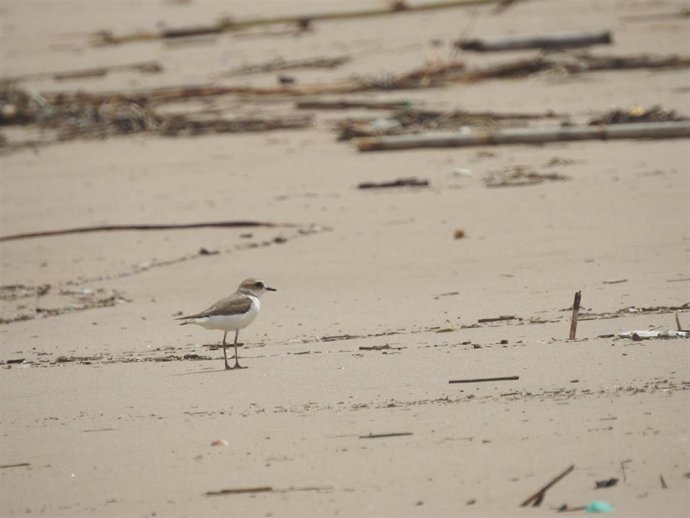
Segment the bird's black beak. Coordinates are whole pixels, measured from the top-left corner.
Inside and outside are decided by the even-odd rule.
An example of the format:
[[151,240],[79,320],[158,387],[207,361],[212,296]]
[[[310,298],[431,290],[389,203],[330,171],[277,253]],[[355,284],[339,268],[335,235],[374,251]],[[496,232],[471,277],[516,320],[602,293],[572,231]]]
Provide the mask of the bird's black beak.
[[267,286],[265,289],[268,291],[277,291],[277,289],[270,287]]

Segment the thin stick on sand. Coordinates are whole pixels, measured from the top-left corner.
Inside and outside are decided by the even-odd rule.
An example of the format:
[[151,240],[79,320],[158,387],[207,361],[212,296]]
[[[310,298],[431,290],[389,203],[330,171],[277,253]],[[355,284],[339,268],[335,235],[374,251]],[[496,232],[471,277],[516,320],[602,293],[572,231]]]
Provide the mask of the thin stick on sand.
[[505,377],[481,378],[471,379],[467,379],[449,380],[449,384],[470,383],[482,382],[501,381],[518,380],[520,376],[507,376]]
[[581,291],[575,292],[573,307],[569,337],[570,340],[575,340],[580,306],[581,298]]
[[536,507],[541,504],[543,499],[546,492],[557,483],[571,472],[573,471],[575,466],[572,465],[564,471],[549,482],[535,493],[525,500],[520,506],[523,507],[530,505]]

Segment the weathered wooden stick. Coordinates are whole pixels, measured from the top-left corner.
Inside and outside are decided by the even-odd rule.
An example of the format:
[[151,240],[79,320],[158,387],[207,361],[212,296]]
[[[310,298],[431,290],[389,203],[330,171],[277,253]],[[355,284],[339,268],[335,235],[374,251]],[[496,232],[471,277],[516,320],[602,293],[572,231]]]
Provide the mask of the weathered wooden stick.
[[341,99],[332,101],[324,100],[311,100],[299,101],[295,103],[295,109],[312,109],[335,110],[340,110],[356,108],[375,110],[397,110],[409,108],[413,102],[409,101],[374,101]]
[[395,433],[373,434],[364,435],[359,437],[361,439],[368,439],[383,438],[403,436],[409,436],[414,434],[411,432],[397,432]]
[[101,31],[93,35],[96,44],[104,45],[109,44],[117,44],[163,38],[191,36],[205,34],[213,34],[225,31],[234,31],[273,25],[288,24],[303,28],[315,21],[341,20],[390,15],[409,12],[416,12],[463,7],[497,2],[494,0],[446,0],[437,2],[415,5],[408,5],[404,2],[395,2],[389,7],[358,10],[352,11],[270,17],[241,20],[223,19],[213,24],[206,26],[199,26],[164,30],[158,33],[152,32],[142,32],[127,34],[120,36],[113,35],[110,31]]
[[209,491],[205,493],[206,496],[210,496],[231,495],[240,494],[255,493],[272,492],[273,488],[269,486],[260,486],[262,487],[240,488],[236,488],[224,489],[217,491]]
[[503,316],[488,318],[484,318],[478,319],[478,323],[488,323],[501,321],[518,319],[517,318],[517,317],[510,315],[501,315]]
[[611,33],[607,31],[598,31],[594,32],[577,32],[557,33],[545,35],[516,35],[458,41],[454,45],[463,50],[480,51],[478,52],[530,49],[534,48],[541,49],[555,49],[587,47],[598,44],[610,44],[612,40]]
[[650,138],[656,139],[669,138],[690,138],[690,121],[674,121],[657,123],[631,123],[602,126],[577,126],[546,128],[530,128],[468,131],[460,132],[431,132],[419,135],[405,135],[364,138],[357,140],[357,146],[360,151],[401,150],[405,149],[426,148],[464,147],[485,145],[530,144],[564,141]]
[[569,336],[569,340],[576,340],[576,333],[579,314],[580,305],[581,299],[581,290],[575,293],[573,306],[572,311],[571,322]]
[[357,185],[359,189],[393,188],[398,187],[425,187],[429,186],[429,181],[425,179],[420,179],[412,177],[413,178],[402,178],[386,182],[363,182]]
[[5,241],[72,234],[111,231],[142,231],[183,229],[202,228],[236,228],[259,227],[290,227],[295,225],[289,224],[277,224],[268,222],[250,221],[222,221],[220,222],[213,222],[182,224],[144,224],[122,225],[104,225],[47,231],[23,233],[10,235],[0,236],[0,242]]
[[507,376],[505,377],[481,378],[471,379],[467,379],[449,380],[449,384],[471,383],[482,382],[500,381],[519,380],[519,376]]
[[564,471],[549,482],[535,493],[525,500],[520,506],[523,507],[530,505],[535,507],[540,505],[546,492],[558,482],[574,470],[575,465],[572,465]]

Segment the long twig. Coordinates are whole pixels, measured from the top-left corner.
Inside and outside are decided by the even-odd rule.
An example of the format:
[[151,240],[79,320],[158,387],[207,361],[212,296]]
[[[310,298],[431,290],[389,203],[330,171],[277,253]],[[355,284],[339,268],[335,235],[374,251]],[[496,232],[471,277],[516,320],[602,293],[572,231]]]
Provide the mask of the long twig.
[[121,225],[102,225],[47,231],[31,232],[0,236],[0,242],[5,241],[72,234],[111,231],[142,231],[187,229],[200,228],[236,228],[259,227],[294,227],[297,225],[291,224],[278,224],[269,222],[249,221],[220,221],[218,222],[209,222],[182,224],[143,224]]
[[296,26],[303,29],[309,27],[311,23],[318,21],[333,21],[382,16],[402,13],[426,11],[463,7],[497,2],[495,0],[447,0],[438,2],[415,5],[408,5],[403,1],[392,3],[390,7],[335,12],[255,18],[242,20],[222,19],[215,23],[207,26],[200,26],[182,27],[174,29],[165,29],[159,32],[142,32],[127,34],[120,36],[113,35],[110,31],[100,31],[94,35],[95,43],[100,45],[117,44],[165,38],[172,38],[216,34],[227,31],[234,31],[266,26],[287,24]]
[[501,381],[515,380],[519,380],[519,376],[508,376],[504,377],[482,378],[471,379],[467,379],[449,380],[449,384],[470,383],[482,382]]
[[540,505],[543,499],[546,492],[557,483],[571,472],[573,471],[575,466],[573,464],[563,472],[554,478],[544,486],[535,493],[525,500],[520,506],[523,507],[530,505],[536,507]]

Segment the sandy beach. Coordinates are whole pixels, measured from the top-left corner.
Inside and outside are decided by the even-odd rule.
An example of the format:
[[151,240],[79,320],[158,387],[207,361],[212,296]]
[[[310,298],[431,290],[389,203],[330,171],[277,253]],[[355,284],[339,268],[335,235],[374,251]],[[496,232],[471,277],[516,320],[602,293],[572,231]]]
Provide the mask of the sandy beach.
[[[234,227],[83,232],[0,240],[1,516],[495,517],[581,516],[589,505],[612,506],[612,516],[687,516],[690,511],[690,354],[688,338],[619,337],[619,333],[690,329],[690,158],[687,139],[603,140],[362,152],[342,128],[374,135],[456,129],[476,124],[455,122],[462,112],[486,129],[584,125],[617,111],[632,118],[656,106],[665,121],[690,117],[688,70],[685,66],[573,71],[578,56],[689,56],[687,3],[679,1],[526,0],[338,19],[312,19],[306,31],[286,22],[183,38],[157,37],[166,30],[250,20],[384,9],[387,2],[156,0],[98,1],[6,0],[1,7],[0,236],[110,225],[178,225],[211,222],[251,222]],[[264,294],[259,318],[240,333],[242,371],[223,370],[222,332],[180,325],[173,318],[198,311],[233,292],[244,277],[261,278],[279,291]],[[613,43],[555,53],[534,49],[494,52],[461,51],[453,42],[473,37],[610,30]],[[561,61],[530,74],[467,80],[467,72],[539,58]],[[402,102],[404,109],[298,109],[296,101]],[[275,68],[276,62],[345,57],[336,67]],[[227,88],[225,94],[186,95],[170,100],[171,88]],[[425,181],[423,186],[360,188],[361,183],[382,183],[411,178]],[[582,293],[576,340],[569,340],[573,296]],[[14,120],[19,99],[41,113],[34,121]],[[541,495],[539,505],[520,505],[571,466],[575,467]],[[227,129],[276,123],[270,131]],[[106,71],[60,78],[59,73],[101,69]],[[462,71],[438,72],[451,62]]]

